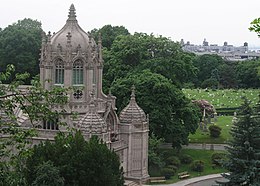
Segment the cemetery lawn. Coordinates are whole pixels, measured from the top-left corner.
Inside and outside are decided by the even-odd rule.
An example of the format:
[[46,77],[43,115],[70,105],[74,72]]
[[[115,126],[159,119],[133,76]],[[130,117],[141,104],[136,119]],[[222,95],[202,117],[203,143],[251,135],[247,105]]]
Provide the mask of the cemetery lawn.
[[[200,143],[217,144],[226,143],[231,137],[231,135],[229,133],[230,129],[232,126],[232,122],[233,116],[218,116],[217,122],[214,123],[222,128],[220,137],[216,138],[214,138],[210,137],[210,135],[209,131],[205,132],[198,128],[195,134],[189,135],[189,142],[192,143]],[[208,124],[208,126],[212,125],[213,124]]]
[[[201,160],[205,163],[203,172],[198,172],[192,171],[190,167],[192,165],[190,164],[181,164],[174,176],[171,177],[171,179],[166,181],[166,183],[173,183],[184,180],[178,178],[178,173],[183,172],[188,172],[190,176],[189,178],[190,178],[207,175],[212,174],[220,173],[224,173],[226,171],[224,168],[220,167],[212,167],[211,158],[212,154],[218,152],[224,152],[222,151],[203,150],[187,149],[182,149],[179,155],[187,154],[191,156],[193,159],[194,160]],[[162,151],[173,151],[175,150],[169,149],[165,149]],[[156,175],[159,176],[161,175]]]
[[256,105],[260,91],[259,89],[225,89],[221,90],[201,89],[182,89],[183,93],[189,98],[193,100],[197,100],[204,99],[210,102],[216,109],[219,108],[228,108],[239,107],[242,103],[243,102],[241,98],[241,97],[246,96],[252,103],[252,105]]

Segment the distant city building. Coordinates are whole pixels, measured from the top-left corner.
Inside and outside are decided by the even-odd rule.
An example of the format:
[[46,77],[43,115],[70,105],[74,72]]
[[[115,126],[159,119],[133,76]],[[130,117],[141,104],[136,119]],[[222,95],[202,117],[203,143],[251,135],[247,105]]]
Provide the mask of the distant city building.
[[236,52],[247,53],[248,51],[248,44],[246,41],[243,46],[235,47],[237,46],[230,45],[225,41],[223,45],[224,46],[219,46],[216,44],[209,44],[209,43],[205,38],[202,44],[203,45],[198,45],[190,44],[189,40],[186,44],[184,44],[184,40],[182,38],[181,43],[182,45],[184,50],[190,52],[203,52],[220,53]]
[[238,47],[231,45],[230,46],[226,40],[223,45],[224,46],[219,46],[216,44],[209,44],[209,42],[204,39],[202,45],[198,45],[192,44],[188,41],[185,43],[183,39],[181,39],[180,43],[184,51],[194,53],[198,55],[209,54],[216,54],[228,60],[245,60],[250,59],[259,58],[260,54],[254,51],[250,51],[248,48],[248,43],[246,42],[242,45],[244,46],[238,46]]

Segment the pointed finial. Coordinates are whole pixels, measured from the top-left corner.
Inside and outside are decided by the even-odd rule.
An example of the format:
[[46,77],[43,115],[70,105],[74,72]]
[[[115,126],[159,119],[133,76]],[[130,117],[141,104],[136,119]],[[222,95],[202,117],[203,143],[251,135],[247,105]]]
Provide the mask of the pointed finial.
[[66,21],[76,21],[76,16],[74,4],[71,4],[69,11],[68,20]]
[[102,44],[102,40],[101,33],[99,31],[98,38],[98,44],[102,45],[100,44]]
[[135,86],[133,84],[131,89],[132,89],[131,95],[131,99],[135,99]]

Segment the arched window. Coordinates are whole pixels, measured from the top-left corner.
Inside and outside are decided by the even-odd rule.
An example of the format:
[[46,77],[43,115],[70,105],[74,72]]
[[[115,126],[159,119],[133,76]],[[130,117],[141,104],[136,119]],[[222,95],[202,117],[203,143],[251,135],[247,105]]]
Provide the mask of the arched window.
[[42,126],[43,129],[54,130],[59,130],[58,123],[58,119],[54,120],[44,120],[43,123],[43,128]]
[[73,85],[82,85],[83,83],[83,65],[82,61],[78,60],[74,62],[73,67]]
[[57,60],[55,64],[55,84],[64,84],[64,62],[63,64],[62,60]]

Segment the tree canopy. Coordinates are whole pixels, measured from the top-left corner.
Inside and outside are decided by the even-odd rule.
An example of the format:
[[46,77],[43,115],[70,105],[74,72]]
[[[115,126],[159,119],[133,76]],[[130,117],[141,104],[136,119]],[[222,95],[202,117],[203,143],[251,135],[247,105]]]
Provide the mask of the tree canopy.
[[26,166],[26,177],[29,184],[34,182],[40,177],[36,168],[43,163],[49,161],[60,171],[60,176],[64,177],[64,185],[72,185],[101,186],[105,185],[110,186],[123,186],[124,182],[123,175],[123,171],[120,164],[118,155],[114,152],[107,148],[106,144],[99,140],[97,136],[93,136],[87,143],[79,131],[74,134],[70,133],[70,134],[61,133],[55,137],[55,141],[52,143],[49,141],[43,142],[35,147],[34,145],[32,156],[27,159]]
[[231,129],[232,140],[229,142],[229,146],[227,146],[228,156],[228,161],[224,163],[224,167],[229,171],[229,174],[224,174],[224,178],[225,177],[229,179],[229,185],[246,185],[259,186],[260,180],[260,144],[259,146],[260,140],[260,105],[258,104],[257,108],[253,109],[250,105],[250,103],[246,98],[238,113],[238,116],[234,123],[233,127]]
[[129,87],[135,84],[136,88],[136,93],[137,101],[141,108],[143,108],[146,113],[149,113],[150,128],[150,132],[153,132],[157,137],[164,138],[166,142],[170,142],[174,144],[174,147],[179,148],[181,144],[188,144],[188,137],[189,133],[194,133],[198,127],[199,117],[199,112],[197,107],[190,102],[185,96],[182,91],[173,84],[170,80],[159,74],[154,73],[148,70],[144,70],[139,73],[131,74],[124,78],[119,79],[113,83],[111,89],[112,93],[114,93],[118,100],[117,103],[120,111],[127,103],[129,99],[130,91]]
[[123,26],[116,26],[106,25],[99,29],[94,29],[90,31],[90,32],[92,36],[95,40],[97,43],[98,41],[99,34],[101,34],[102,40],[102,46],[108,48],[106,49],[110,50],[113,43],[117,36],[122,35],[128,35],[130,34],[128,30]]
[[[16,68],[16,73],[23,73],[27,72],[30,74],[31,78],[25,81],[26,85],[30,83],[30,79],[39,73],[39,57],[41,42],[41,34],[42,32],[41,23],[36,20],[28,19],[24,19],[12,24],[0,31],[0,72],[5,72],[7,64],[13,64]],[[7,82],[8,83],[11,81]]]

